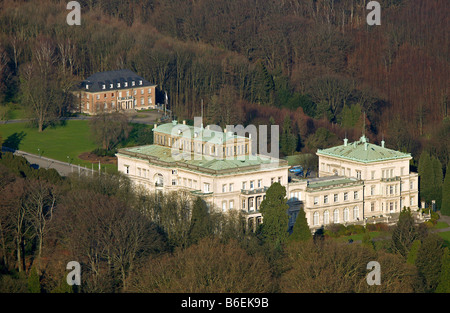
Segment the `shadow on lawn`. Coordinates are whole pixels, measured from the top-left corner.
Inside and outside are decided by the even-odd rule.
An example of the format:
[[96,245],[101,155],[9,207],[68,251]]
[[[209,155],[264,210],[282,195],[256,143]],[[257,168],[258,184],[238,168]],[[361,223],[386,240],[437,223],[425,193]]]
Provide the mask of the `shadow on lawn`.
[[14,133],[7,138],[3,143],[3,147],[5,147],[10,148],[7,150],[14,150],[11,152],[14,152],[19,149],[19,146],[22,140],[25,138],[26,134],[26,133],[22,131],[19,133]]

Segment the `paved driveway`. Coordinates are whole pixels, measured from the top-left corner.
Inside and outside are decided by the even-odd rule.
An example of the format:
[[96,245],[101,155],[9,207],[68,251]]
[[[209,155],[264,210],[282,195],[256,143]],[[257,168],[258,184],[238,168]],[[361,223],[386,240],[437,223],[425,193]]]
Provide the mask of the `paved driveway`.
[[48,158],[26,152],[18,150],[13,150],[6,147],[2,147],[2,152],[13,152],[15,155],[24,156],[31,165],[36,168],[43,168],[47,169],[52,168],[58,171],[61,176],[67,176],[71,173],[87,174],[91,174],[96,171],[96,167],[94,164],[92,168],[82,167],[77,165]]

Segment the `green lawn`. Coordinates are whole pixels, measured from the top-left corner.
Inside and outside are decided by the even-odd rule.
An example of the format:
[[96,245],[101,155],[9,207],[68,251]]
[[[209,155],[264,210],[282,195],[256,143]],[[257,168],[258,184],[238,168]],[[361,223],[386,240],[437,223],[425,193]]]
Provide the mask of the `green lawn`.
[[444,244],[445,246],[450,248],[450,231],[446,232],[444,232],[436,233],[443,238],[445,242]]
[[[91,135],[88,121],[68,120],[65,126],[59,126],[52,128],[47,128],[40,134],[36,128],[28,128],[25,123],[0,124],[0,134],[4,141],[13,134],[23,134],[22,140],[17,140],[18,144],[18,149],[24,151],[35,154],[39,154],[39,148],[42,156],[66,162],[68,161],[67,156],[69,156],[72,164],[79,164],[84,166],[91,167],[91,163],[79,159],[78,156],[83,152],[89,152],[95,149],[96,147]],[[108,170],[117,168],[112,164],[106,166]]]
[[449,227],[449,226],[446,222],[438,221],[436,225],[434,225],[433,229],[441,229]]

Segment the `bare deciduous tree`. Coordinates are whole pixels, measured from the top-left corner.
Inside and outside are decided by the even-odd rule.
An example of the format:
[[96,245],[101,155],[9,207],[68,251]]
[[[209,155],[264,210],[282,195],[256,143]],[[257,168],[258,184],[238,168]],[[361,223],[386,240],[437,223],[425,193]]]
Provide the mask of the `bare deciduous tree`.
[[102,113],[95,116],[90,121],[91,130],[94,136],[95,141],[104,149],[108,151],[112,149],[122,140],[127,138],[131,128],[128,122],[128,117],[122,113],[115,112],[113,113]]

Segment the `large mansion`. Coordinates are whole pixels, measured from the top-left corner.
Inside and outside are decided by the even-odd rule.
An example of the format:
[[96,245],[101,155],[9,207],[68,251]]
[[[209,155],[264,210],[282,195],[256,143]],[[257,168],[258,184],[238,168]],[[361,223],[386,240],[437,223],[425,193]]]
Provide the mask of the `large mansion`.
[[132,110],[138,110],[154,108],[156,103],[155,92],[156,85],[149,82],[135,73],[126,69],[121,70],[111,71],[96,73],[86,79],[79,84],[74,92],[77,99],[77,106],[76,111],[93,115],[102,112],[108,112]]
[[226,212],[230,210],[240,210],[246,214],[248,225],[255,227],[262,222],[260,205],[268,188],[275,182],[281,183],[286,189],[289,207],[290,227],[294,223],[299,209],[304,208],[310,229],[316,229],[331,223],[364,223],[368,218],[386,216],[399,212],[405,206],[418,209],[418,175],[409,171],[411,155],[386,148],[383,141],[381,146],[369,143],[364,135],[357,141],[350,143],[345,139],[343,145],[318,151],[319,169],[317,178],[298,179],[290,177],[287,161],[268,156],[256,154],[251,150],[252,142],[251,138],[239,136],[234,133],[214,131],[207,128],[190,126],[174,122],[154,126],[154,144],[120,149],[117,154],[119,171],[128,175],[134,184],[148,190],[166,192],[183,190],[202,197],[211,206]]

